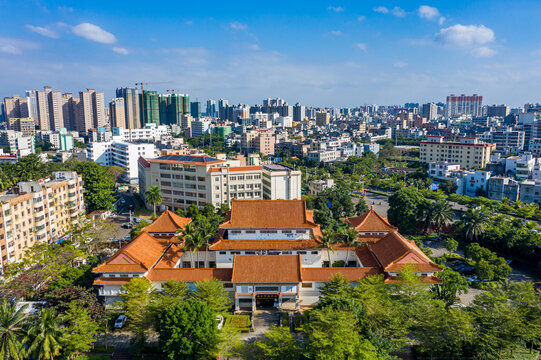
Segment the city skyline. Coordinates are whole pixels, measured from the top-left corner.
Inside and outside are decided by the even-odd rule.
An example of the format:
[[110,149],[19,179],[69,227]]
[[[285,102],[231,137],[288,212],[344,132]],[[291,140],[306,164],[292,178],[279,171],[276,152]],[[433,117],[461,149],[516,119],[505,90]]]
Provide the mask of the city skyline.
[[165,89],[178,88],[190,94],[191,101],[224,98],[233,103],[255,104],[268,97],[282,97],[291,104],[298,102],[310,106],[355,106],[372,103],[386,105],[408,102],[443,102],[449,94],[479,94],[485,96],[484,104],[506,104],[516,106],[538,101],[540,77],[536,34],[535,19],[541,12],[541,4],[531,1],[509,4],[503,1],[449,2],[392,2],[370,1],[359,4],[351,2],[277,3],[271,9],[250,3],[165,4],[150,10],[141,2],[116,2],[112,4],[100,1],[72,4],[61,1],[19,3],[8,1],[0,4],[0,10],[9,15],[0,34],[0,62],[3,70],[2,93],[6,96],[49,85],[58,90],[75,93],[88,87],[105,92],[106,100],[114,97],[116,87],[134,87],[136,82],[161,82],[146,88],[165,93]]

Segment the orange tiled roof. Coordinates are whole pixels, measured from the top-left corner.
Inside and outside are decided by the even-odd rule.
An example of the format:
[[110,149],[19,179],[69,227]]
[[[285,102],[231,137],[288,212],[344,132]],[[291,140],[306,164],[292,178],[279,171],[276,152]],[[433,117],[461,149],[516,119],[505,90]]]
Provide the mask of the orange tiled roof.
[[182,217],[167,209],[165,212],[164,212],[155,220],[149,225],[144,228],[143,227],[143,231],[152,232],[172,233],[176,232],[180,228],[184,229],[186,225],[192,221],[192,219]]
[[288,250],[299,249],[297,250],[318,248],[321,244],[319,242],[313,239],[299,239],[295,240],[291,239],[269,240],[245,240],[221,239],[210,246],[210,249],[215,250],[266,250],[264,249],[273,250],[280,250],[278,249]]
[[301,282],[301,268],[299,255],[234,255],[233,272],[231,281],[235,283],[297,283]]
[[107,272],[116,273],[122,273],[120,272],[131,273],[145,272],[148,270],[144,266],[139,263],[133,264],[113,264],[103,263],[94,268],[93,271],[98,272],[109,273]]
[[[397,231],[393,230],[377,242],[368,244],[368,245],[381,265],[383,266],[386,271],[400,271],[405,264],[412,264],[421,270],[418,271],[440,271],[443,269],[432,262],[430,258],[423,253],[415,244],[413,241],[409,241],[402,237]],[[398,262],[410,254],[413,254],[416,260],[412,261]]]
[[387,219],[381,216],[375,211],[371,208],[370,210],[359,216],[355,217],[346,218],[345,221],[351,224],[356,230],[369,232],[372,231],[376,232],[379,231],[385,231],[396,230],[397,228],[390,224]]
[[219,226],[222,228],[231,229],[241,228],[240,229],[252,228],[263,229],[290,228],[313,228],[318,226],[312,220],[310,215],[307,214],[305,199],[299,200],[239,200],[233,199],[232,202],[230,214],[227,220]]
[[111,278],[105,277],[101,277],[96,279],[95,279],[93,283],[95,285],[123,285],[129,282],[132,278],[128,277],[119,277]]
[[158,269],[165,268],[173,268],[176,264],[183,254],[183,249],[179,246],[175,244],[171,244],[171,245],[163,255],[159,262],[158,262],[154,268]]
[[357,281],[368,276],[383,273],[379,267],[354,267],[332,268],[315,268],[307,267],[302,269],[302,281],[328,281],[336,274],[340,273],[346,277],[350,281]]
[[355,252],[361,263],[363,267],[380,267],[380,266],[377,260],[374,255],[366,245],[356,247]]
[[176,268],[172,269],[152,269],[146,277],[151,281],[165,281],[174,280],[191,282],[215,279],[223,281],[230,281],[233,269],[229,268]]

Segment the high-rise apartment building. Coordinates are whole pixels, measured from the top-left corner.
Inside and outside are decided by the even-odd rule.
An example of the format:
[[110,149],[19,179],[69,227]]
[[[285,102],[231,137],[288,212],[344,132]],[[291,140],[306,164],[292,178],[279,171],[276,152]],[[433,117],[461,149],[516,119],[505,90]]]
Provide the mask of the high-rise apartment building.
[[165,125],[181,125],[182,117],[185,114],[190,114],[190,105],[189,96],[186,94],[177,94],[173,93],[171,94],[165,94],[159,95],[159,123]]
[[76,172],[65,172],[54,172],[52,178],[18,183],[13,190],[13,194],[0,195],[0,242],[2,259],[0,268],[2,272],[10,265],[23,259],[26,250],[33,245],[39,243],[51,244],[61,238],[71,230],[73,225],[77,223],[79,215],[84,211],[83,190],[83,180]]
[[8,118],[7,122],[7,126],[8,130],[13,130],[17,132],[21,132],[24,137],[33,136],[36,134],[35,123],[34,119],[30,117],[24,118]]
[[101,91],[96,91],[93,89],[88,89],[80,92],[79,121],[78,131],[86,134],[89,129],[106,126],[104,93]]
[[37,91],[36,95],[38,115],[38,122],[40,130],[58,130],[64,127],[63,102],[61,91],[53,91],[50,86],[45,86],[43,91],[41,90]]
[[141,112],[139,103],[140,101],[138,92],[138,88],[116,88],[116,97],[124,99],[125,112],[126,124],[126,128],[130,129],[134,129],[141,128],[141,120],[140,116]]
[[293,121],[298,122],[303,121],[305,117],[306,107],[301,105],[298,102],[293,108]]
[[325,126],[330,124],[330,114],[327,112],[320,112],[316,113],[316,125],[319,126]]
[[143,90],[139,97],[140,103],[140,113],[141,121],[142,125],[149,123],[154,123],[158,125],[160,124],[160,101],[159,96],[156,91]]
[[190,105],[190,110],[192,117],[197,118],[201,117],[201,102],[195,101],[197,102],[191,102]]
[[115,98],[110,101],[109,105],[109,109],[110,125],[113,127],[117,127],[126,129],[127,128],[125,112],[125,102],[124,98],[120,97],[121,98]]
[[5,119],[7,121],[11,118],[21,118],[21,117],[25,118],[29,117],[29,113],[28,100],[26,97],[21,97],[18,95],[14,95],[11,97],[5,97],[3,101],[4,105],[4,109]]
[[263,195],[265,200],[300,200],[302,197],[301,193],[302,173],[301,171],[292,169],[278,164],[268,164],[262,166],[263,172]]
[[487,106],[487,116],[492,117],[504,117],[510,114],[510,109],[508,105],[503,104],[501,105],[497,105]]
[[457,96],[453,94],[447,97],[446,112],[446,117],[449,118],[456,116],[463,115],[470,115],[474,117],[479,117],[483,115],[483,110],[482,105],[483,97],[476,94],[471,96],[467,96],[464,94]]
[[432,103],[422,104],[421,115],[422,117],[429,121],[437,119],[438,112],[438,108],[436,104]]
[[79,110],[80,102],[80,97],[73,97],[71,93],[64,93],[63,96],[63,103],[62,107],[64,123],[65,128],[69,130],[77,130],[78,125],[80,121],[79,119],[80,113],[80,108]]
[[181,123],[180,125],[182,129],[182,130],[191,129],[193,120],[193,117],[189,114],[184,114],[181,119]]
[[442,162],[447,162],[456,164],[460,164],[461,168],[471,169],[476,168],[480,169],[485,168],[492,152],[496,149],[496,145],[492,143],[481,143],[477,137],[462,137],[459,142],[444,142],[442,136],[429,136],[427,141],[420,141],[420,160],[425,163]]
[[32,117],[36,122],[38,119],[38,112],[37,95],[37,91],[33,90],[25,90],[25,95],[28,100],[29,117]]
[[217,116],[217,112],[216,101],[214,100],[207,100],[206,107],[206,116],[212,117],[216,117]]
[[222,99],[221,98],[218,102],[218,115],[220,119],[226,119],[227,111],[228,106],[229,108],[228,101],[229,100]]

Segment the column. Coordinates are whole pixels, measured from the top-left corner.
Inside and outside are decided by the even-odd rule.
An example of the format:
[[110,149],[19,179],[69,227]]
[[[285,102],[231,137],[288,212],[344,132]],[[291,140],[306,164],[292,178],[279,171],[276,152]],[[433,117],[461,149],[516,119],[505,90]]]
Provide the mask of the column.
[[255,312],[256,310],[256,298],[254,293],[252,296],[252,312]]
[[279,296],[278,309],[279,310],[281,311],[282,309],[282,298],[281,293]]
[[295,309],[298,310],[300,309],[300,304],[298,296],[297,295],[295,302]]
[[240,311],[239,298],[237,297],[235,297],[235,312],[236,312]]

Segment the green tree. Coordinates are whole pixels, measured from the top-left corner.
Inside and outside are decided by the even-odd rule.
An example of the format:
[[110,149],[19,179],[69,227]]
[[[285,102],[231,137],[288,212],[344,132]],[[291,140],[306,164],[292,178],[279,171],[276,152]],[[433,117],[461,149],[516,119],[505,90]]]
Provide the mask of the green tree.
[[221,313],[225,313],[229,309],[231,301],[229,295],[225,290],[222,282],[214,279],[215,280],[207,280],[196,282],[196,288],[192,295],[193,300],[201,302],[205,304],[214,312],[218,314]]
[[363,243],[358,241],[359,234],[358,233],[354,228],[350,227],[348,227],[341,232],[340,237],[340,242],[347,247],[345,266],[348,266],[348,264],[350,248],[356,246],[362,245]]
[[453,220],[454,216],[454,212],[450,203],[442,199],[438,199],[428,206],[429,210],[428,211],[429,217],[430,215],[429,224],[439,233],[442,228],[450,224]]
[[299,345],[295,338],[286,327],[277,327],[273,326],[268,331],[264,333],[262,338],[257,340],[252,344],[253,350],[250,355],[250,359],[259,360],[298,360],[300,356]]
[[339,297],[348,296],[352,290],[350,281],[341,273],[338,273],[332,277],[329,281],[323,283],[320,289],[321,297]]
[[471,241],[476,240],[485,233],[487,226],[490,220],[490,216],[488,212],[483,209],[476,210],[471,208],[463,214],[462,219],[464,226],[464,232],[466,239]]
[[374,346],[358,332],[356,317],[347,311],[337,310],[330,307],[326,307],[321,309],[317,309],[310,312],[310,321],[304,325],[304,329],[306,342],[306,356],[315,360],[344,360],[348,359],[371,360],[380,358]]
[[468,293],[469,287],[468,281],[459,273],[450,269],[445,269],[443,272],[437,273],[437,277],[443,281],[443,283],[434,285],[432,289],[437,298],[443,301],[447,307],[454,304],[458,299],[458,295],[464,293]]
[[36,320],[30,327],[27,334],[27,341],[25,341],[28,345],[28,353],[36,357],[40,360],[53,360],[56,355],[57,357],[60,353],[61,346],[59,341],[62,335],[61,326],[61,321],[53,309],[43,309],[40,313]]
[[29,305],[25,305],[18,310],[16,308],[16,304],[8,302],[6,298],[2,298],[0,305],[0,358],[3,360],[23,360],[25,356],[25,349],[22,340],[25,334],[25,330],[28,319],[25,316],[24,312]]
[[335,232],[331,229],[323,229],[322,232],[322,236],[319,236],[318,239],[320,241],[321,245],[322,248],[326,249],[328,259],[329,263],[329,267],[331,267],[332,263],[331,258],[331,251],[333,251],[332,246],[336,241],[336,236]]
[[339,220],[344,217],[354,215],[354,207],[349,190],[344,186],[338,185],[331,188],[324,189],[319,195],[316,200],[316,209],[320,211],[326,211],[325,207],[331,211],[333,220]]
[[446,182],[442,184],[438,187],[448,195],[454,194],[458,188],[458,186],[454,181],[450,180],[446,180]]
[[151,224],[149,223],[151,222],[144,220],[140,220],[138,224],[131,229],[130,234],[131,238],[133,239],[141,234],[143,228]]
[[459,243],[454,238],[448,237],[447,237],[444,242],[445,249],[449,251],[450,252],[454,252],[458,249]]
[[215,314],[208,306],[203,303],[195,301],[184,301],[163,309],[159,315],[159,322],[158,329],[160,346],[166,358],[171,360],[182,359],[214,359],[218,347],[219,339]]
[[74,359],[80,354],[89,351],[92,347],[92,343],[95,342],[97,333],[99,328],[98,324],[92,319],[87,309],[79,305],[75,301],[71,303],[69,308],[62,318],[65,325],[62,336],[60,339],[63,355],[70,359]]
[[235,327],[225,323],[219,334],[219,340],[218,349],[220,357],[224,359],[237,358],[241,357],[245,353],[247,349],[244,345],[244,343],[241,339],[241,333],[239,329]]
[[152,313],[157,314],[161,309],[174,304],[180,302],[184,301],[190,297],[191,293],[187,283],[183,281],[170,280],[162,284],[163,292],[156,295],[156,299],[152,304]]
[[401,232],[406,233],[415,233],[417,225],[421,219],[423,210],[426,208],[428,202],[421,193],[414,188],[408,187],[399,190],[389,197],[389,203],[388,218],[391,224],[398,226]]
[[355,206],[355,211],[357,215],[361,215],[368,211],[369,209],[368,205],[364,196],[357,199],[359,200]]
[[161,189],[157,186],[151,186],[145,193],[145,197],[147,202],[153,206],[153,213],[154,219],[156,216],[156,207],[157,205],[161,205],[163,198],[161,193]]
[[47,307],[51,308],[57,313],[64,313],[68,311],[73,302],[76,302],[80,307],[84,307],[89,313],[94,321],[99,322],[103,317],[105,313],[104,306],[99,302],[95,293],[90,287],[86,289],[79,286],[67,286],[69,287],[56,289],[49,291],[45,294],[44,299],[47,303]]
[[150,304],[156,298],[156,293],[151,284],[145,277],[137,277],[131,279],[128,283],[122,286],[122,292],[118,295],[123,299],[120,305],[129,322],[130,326],[134,331],[135,335],[134,340],[137,346],[142,346],[146,340],[146,331],[151,323],[152,320]]
[[115,200],[113,186],[114,188],[115,181],[108,172],[106,167],[100,165],[94,162],[79,162],[75,169],[83,178],[85,191],[84,196],[88,212],[107,210],[112,210]]

